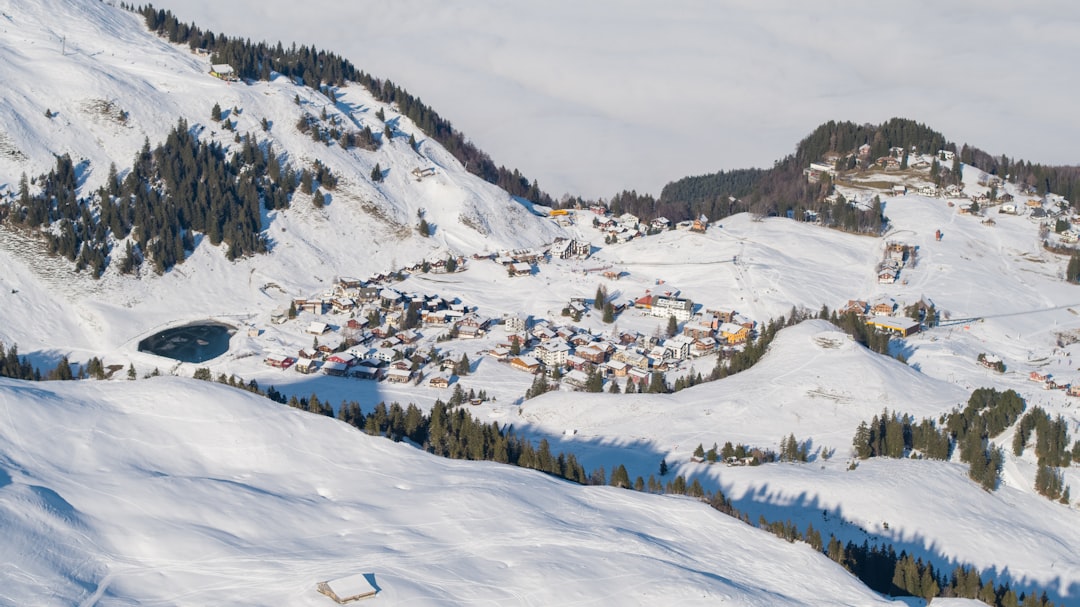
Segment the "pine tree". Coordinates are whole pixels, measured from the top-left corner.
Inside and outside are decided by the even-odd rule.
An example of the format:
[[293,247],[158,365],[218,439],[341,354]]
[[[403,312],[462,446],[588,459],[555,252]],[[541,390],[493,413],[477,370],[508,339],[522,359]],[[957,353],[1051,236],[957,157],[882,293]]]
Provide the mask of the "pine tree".
[[669,469],[666,459],[662,459],[659,466],[659,473],[661,477],[666,475]]
[[607,298],[607,294],[605,289],[603,285],[599,285],[597,289],[596,293],[594,297],[594,308],[598,310],[602,310]]
[[379,163],[377,163],[371,172],[371,180],[374,182],[379,182],[383,181],[383,175],[382,170]]
[[212,108],[211,115],[211,119],[216,122],[220,122],[222,118],[222,112],[221,108],[219,104],[215,102]]
[[693,457],[700,460],[705,458],[705,451],[703,446],[700,442],[695,449],[693,453]]
[[613,323],[615,319],[614,316],[614,306],[610,301],[604,304],[602,321],[609,324]]
[[667,327],[667,336],[674,336],[678,331],[678,322],[674,315],[669,316]]
[[137,376],[135,367],[134,367],[133,363],[130,363],[128,368],[127,375],[128,380],[135,380]]

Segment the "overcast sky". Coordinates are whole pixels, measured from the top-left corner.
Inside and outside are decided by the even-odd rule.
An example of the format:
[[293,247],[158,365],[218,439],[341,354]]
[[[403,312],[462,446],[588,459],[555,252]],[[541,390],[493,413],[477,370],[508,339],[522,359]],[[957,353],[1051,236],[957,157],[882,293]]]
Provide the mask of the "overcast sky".
[[668,180],[725,169],[770,166],[820,123],[832,119],[874,123],[899,115],[926,123],[955,141],[1041,163],[1080,164],[1080,118],[1075,61],[1080,57],[1080,3],[1065,1],[1019,3],[990,0],[910,0],[903,2],[717,2],[702,0],[474,0],[450,3],[439,0],[287,1],[281,0],[162,0],[157,5],[213,31],[255,39],[310,44],[344,55],[365,72],[397,82],[429,104],[502,165],[519,169],[556,197],[566,193],[605,198],[625,188],[657,194]]

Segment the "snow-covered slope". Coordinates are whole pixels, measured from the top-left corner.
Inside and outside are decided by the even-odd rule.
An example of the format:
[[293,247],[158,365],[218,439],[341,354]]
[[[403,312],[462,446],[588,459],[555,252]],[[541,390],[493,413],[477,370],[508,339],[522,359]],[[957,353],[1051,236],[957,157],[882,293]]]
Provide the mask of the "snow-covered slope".
[[788,544],[691,500],[651,496],[625,490],[576,486],[533,472],[498,465],[437,459],[407,445],[365,435],[335,420],[297,411],[227,388],[191,380],[165,378],[135,382],[31,385],[0,379],[0,528],[5,539],[0,554],[9,567],[0,576],[0,603],[25,605],[128,604],[324,605],[330,601],[315,592],[316,582],[355,573],[372,573],[381,599],[392,604],[556,604],[569,602],[614,604],[863,605],[888,604],[835,565],[803,544]]
[[[6,233],[0,237],[0,287],[6,299],[10,323],[0,339],[21,344],[25,350],[46,347],[58,317],[74,319],[79,326],[58,329],[70,348],[105,343],[117,346],[155,326],[177,320],[177,310],[193,318],[273,309],[292,296],[323,289],[338,275],[362,277],[449,255],[529,247],[551,242],[563,230],[536,216],[502,190],[471,175],[443,148],[391,107],[376,102],[366,90],[355,84],[336,90],[335,100],[277,76],[272,82],[228,83],[209,76],[209,60],[147,32],[139,16],[100,2],[9,0],[0,4],[0,78],[5,84],[0,103],[0,195],[13,195],[23,174],[37,176],[55,166],[54,155],[69,154],[79,167],[80,192],[86,196],[103,182],[112,162],[123,172],[145,140],[156,146],[181,117],[204,139],[232,145],[234,134],[211,121],[211,107],[217,102],[238,133],[252,133],[298,169],[319,160],[331,168],[341,182],[323,209],[316,209],[308,196],[298,193],[290,210],[271,212],[262,222],[274,253],[233,263],[225,262],[222,249],[202,244],[189,261],[161,278],[145,271],[140,282],[120,277],[113,266],[102,281],[72,275],[70,263],[41,257],[41,244]],[[320,116],[346,130],[360,131],[366,125],[379,134],[390,124],[396,134],[375,153],[316,142],[295,127],[300,115]],[[435,231],[430,238],[421,237],[416,229],[421,214]],[[26,264],[44,281],[44,288],[35,288],[26,277]],[[410,171],[431,166],[436,174],[418,181]],[[279,285],[279,300],[270,300],[262,286]],[[369,177],[377,163],[386,177],[376,184]],[[114,332],[118,314],[126,319],[123,331]],[[417,151],[409,147],[409,134],[417,138]],[[381,108],[385,121],[375,116]]]

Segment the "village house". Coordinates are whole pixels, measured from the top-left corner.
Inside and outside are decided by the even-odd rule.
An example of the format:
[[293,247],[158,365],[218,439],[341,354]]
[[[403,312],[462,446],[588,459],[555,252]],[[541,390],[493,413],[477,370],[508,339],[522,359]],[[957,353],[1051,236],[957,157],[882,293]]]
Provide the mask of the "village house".
[[876,315],[883,316],[887,316],[892,315],[896,308],[896,302],[890,298],[890,299],[883,300],[877,303],[871,308],[871,312]]
[[668,317],[673,316],[679,321],[688,321],[692,315],[693,307],[693,302],[687,299],[670,296],[657,296],[652,298],[650,311],[653,316],[662,317]]
[[887,316],[876,316],[867,320],[866,324],[877,329],[890,332],[902,337],[905,337],[918,332],[920,329],[920,325],[919,321],[907,318]]
[[447,376],[442,374],[438,374],[433,376],[429,379],[428,383],[431,387],[438,388],[445,388],[449,387],[450,383],[450,378]]
[[627,379],[629,384],[633,384],[639,386],[648,385],[651,379],[651,373],[646,368],[632,367],[627,370]]
[[853,313],[859,316],[865,316],[868,306],[868,302],[861,300],[849,300],[839,311],[840,314]]
[[406,384],[413,380],[413,372],[407,369],[392,368],[386,371],[385,378],[387,382],[398,384]]
[[209,74],[212,76],[228,82],[238,81],[237,80],[236,72],[232,66],[228,64],[212,64]]
[[565,384],[578,389],[583,389],[587,386],[589,378],[589,374],[581,370],[574,369],[570,371],[563,376],[562,381]]
[[540,361],[549,367],[560,367],[565,365],[567,358],[570,354],[571,348],[567,343],[559,339],[551,339],[541,343],[534,348],[534,354]]
[[529,276],[532,272],[532,267],[529,263],[523,262],[517,262],[509,264],[509,275],[512,277]]
[[717,351],[717,342],[715,338],[711,337],[702,337],[700,338],[695,338],[692,346],[691,355],[697,357],[708,355]]
[[284,355],[276,354],[268,354],[264,361],[269,366],[283,370],[288,368],[296,362],[296,359]]
[[584,360],[594,364],[600,364],[606,361],[607,353],[604,349],[594,345],[589,345],[576,349],[576,355]]
[[687,323],[683,328],[682,334],[695,339],[712,336],[713,332],[713,328],[710,324],[696,323]]
[[534,374],[538,372],[540,368],[540,362],[536,359],[530,356],[521,356],[510,359],[510,366],[519,370]]
[[603,368],[616,377],[625,377],[630,367],[625,362],[613,360],[603,364]]
[[312,321],[307,328],[305,332],[318,336],[327,333],[330,329],[329,324],[317,321]]
[[665,352],[665,357],[677,360],[683,360],[689,358],[694,339],[685,335],[677,335],[665,341],[663,345]]
[[693,223],[690,229],[691,231],[701,233],[705,233],[707,229],[708,225],[708,218],[704,215],[700,215],[699,217],[693,220]]
[[647,356],[628,349],[619,350],[612,354],[611,360],[622,362],[632,367],[643,369],[649,369],[649,360]]
[[746,343],[749,337],[750,329],[742,325],[731,323],[723,323],[719,328],[720,337],[726,341],[730,345],[736,345]]
[[298,372],[304,374],[310,374],[314,372],[318,369],[318,363],[312,359],[308,358],[299,358],[293,368]]

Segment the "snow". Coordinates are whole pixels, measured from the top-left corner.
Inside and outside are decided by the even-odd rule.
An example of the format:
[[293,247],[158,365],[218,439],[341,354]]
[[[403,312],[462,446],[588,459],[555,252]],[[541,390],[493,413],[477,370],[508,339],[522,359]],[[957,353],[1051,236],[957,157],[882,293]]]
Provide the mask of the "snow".
[[[198,366],[332,404],[356,400],[367,412],[380,401],[429,407],[446,390],[272,369],[263,363],[269,353],[292,356],[313,343],[304,328],[317,321],[332,326],[320,343],[336,342],[347,316],[307,313],[278,326],[269,320],[295,297],[323,296],[339,276],[364,277],[454,253],[466,255],[464,272],[411,275],[392,287],[403,293],[437,294],[488,319],[513,316],[564,324],[560,311],[572,297],[592,298],[601,283],[616,304],[669,290],[705,309],[732,310],[761,323],[797,310],[837,309],[851,299],[893,298],[902,306],[925,299],[945,314],[943,325],[894,343],[908,363],[870,353],[822,320],[782,330],[763,361],[746,372],[669,395],[586,394],[561,391],[523,401],[534,377],[486,356],[506,335],[436,343],[442,328],[422,327],[421,352],[435,345],[456,360],[467,353],[474,368],[455,383],[493,397],[469,412],[573,452],[590,469],[626,464],[632,478],[656,473],[659,460],[729,494],[744,511],[836,532],[846,538],[887,540],[938,564],[978,564],[1014,586],[1045,585],[1055,600],[1075,604],[1080,594],[1076,504],[1055,504],[1034,493],[1035,455],[1007,456],[1003,486],[992,494],[980,490],[957,462],[865,461],[849,472],[853,430],[883,409],[933,418],[964,402],[976,386],[1016,389],[1031,404],[1068,419],[1072,439],[1080,435],[1077,401],[1026,380],[1036,370],[1067,382],[1080,382],[1080,290],[1062,280],[1066,259],[1045,251],[1032,218],[989,212],[992,228],[937,199],[914,195],[884,198],[891,231],[883,238],[853,235],[779,218],[729,217],[703,234],[672,231],[599,248],[590,259],[539,262],[531,275],[509,279],[505,267],[469,254],[542,247],[560,237],[603,243],[587,217],[563,229],[466,172],[447,153],[399,116],[398,129],[417,133],[422,157],[398,140],[370,153],[317,145],[291,128],[302,111],[327,113],[381,130],[374,111],[384,108],[355,85],[338,92],[339,104],[287,81],[232,85],[208,76],[209,60],[143,32],[137,18],[102,3],[9,0],[0,4],[0,76],[4,81],[0,151],[0,193],[11,193],[23,171],[33,176],[51,167],[54,152],[89,160],[80,192],[99,186],[111,161],[123,168],[146,137],[156,144],[181,115],[211,140],[232,141],[208,120],[212,104],[238,108],[239,132],[259,132],[263,116],[275,124],[266,136],[295,164],[321,159],[343,179],[323,210],[304,203],[264,217],[273,252],[233,263],[204,241],[189,259],[163,276],[73,275],[70,264],[41,254],[40,242],[0,230],[0,339],[46,369],[66,355],[83,364],[93,355],[138,371],[191,376],[197,367],[137,352],[138,341],[167,327],[216,319],[238,327],[227,354]],[[0,381],[0,523],[2,559],[17,566],[0,577],[0,602],[24,604],[154,603],[326,604],[313,588],[318,580],[370,570],[390,602],[604,603],[873,604],[878,600],[804,546],[788,546],[689,500],[578,486],[488,463],[447,461],[222,387],[167,377],[127,382],[122,371],[111,381],[55,385]],[[694,446],[733,441],[773,449],[790,433],[811,443],[812,462],[743,468],[690,463]],[[662,334],[668,321],[629,309],[610,326],[591,308],[578,325],[600,336],[617,330]],[[893,285],[878,284],[876,268],[889,240],[917,246],[917,259]],[[129,113],[125,125],[88,106],[94,100],[109,100]],[[686,362],[674,375],[712,370],[715,355]],[[1000,375],[975,364],[980,353],[1002,358],[1008,370]],[[421,209],[436,233],[424,239],[412,227]],[[376,161],[389,173],[378,186],[366,179]],[[411,168],[438,165],[436,174],[416,183]],[[1080,488],[1080,472],[1064,469],[1066,483]],[[969,167],[967,189],[982,191]],[[618,282],[601,277],[603,269],[622,273]],[[1011,445],[1011,429],[995,441]]]
[[0,529],[4,536],[0,558],[16,565],[0,573],[0,603],[28,605],[157,604],[329,605],[314,589],[320,580],[354,574],[359,566],[374,576],[380,602],[391,604],[547,604],[593,602],[612,604],[869,605],[888,605],[825,557],[800,544],[790,544],[719,513],[694,500],[666,498],[606,487],[581,487],[534,472],[494,464],[438,459],[407,445],[365,435],[333,419],[309,414],[214,384],[174,377],[131,382],[37,385],[0,379]]

